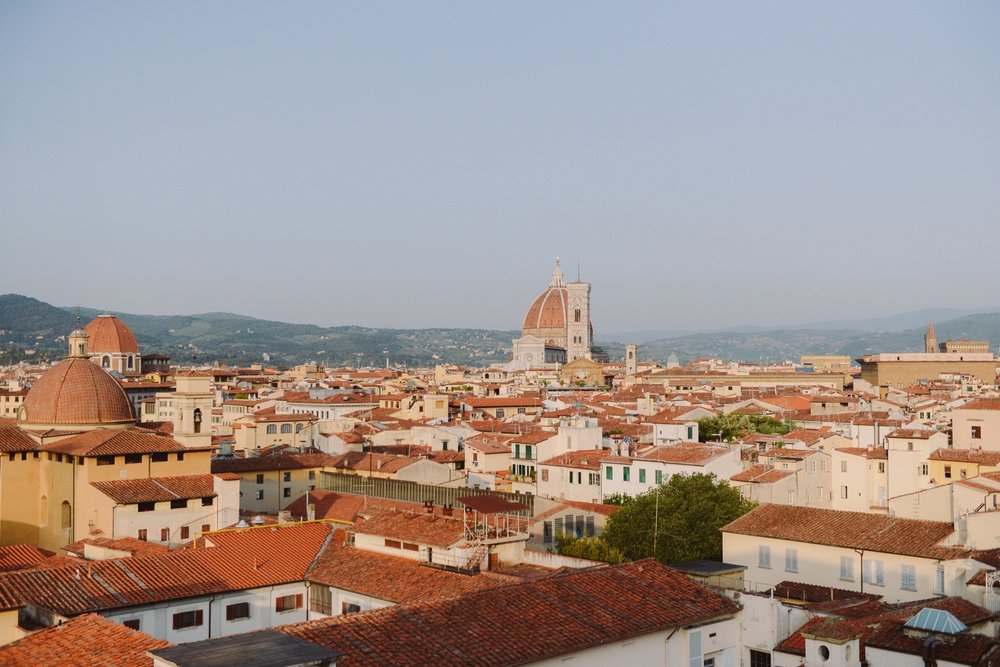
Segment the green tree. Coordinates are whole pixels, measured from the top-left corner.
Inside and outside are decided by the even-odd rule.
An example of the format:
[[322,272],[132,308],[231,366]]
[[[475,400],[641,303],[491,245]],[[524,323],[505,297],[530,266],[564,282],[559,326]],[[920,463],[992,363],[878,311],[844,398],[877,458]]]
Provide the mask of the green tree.
[[592,537],[578,538],[567,536],[557,535],[556,551],[561,555],[611,563],[620,563],[627,560],[623,552],[619,549],[610,545],[599,537]]
[[794,422],[787,422],[764,415],[748,415],[733,413],[729,413],[704,418],[697,420],[699,427],[699,438],[700,442],[716,441],[733,442],[751,433],[774,434],[786,434],[795,428]]
[[[618,548],[630,561],[653,556],[664,563],[693,559],[722,559],[722,542],[721,527],[750,511],[757,504],[745,498],[725,481],[720,481],[710,474],[674,475],[665,483],[637,497],[610,516],[601,537],[609,546]],[[654,531],[656,547],[654,555]]]

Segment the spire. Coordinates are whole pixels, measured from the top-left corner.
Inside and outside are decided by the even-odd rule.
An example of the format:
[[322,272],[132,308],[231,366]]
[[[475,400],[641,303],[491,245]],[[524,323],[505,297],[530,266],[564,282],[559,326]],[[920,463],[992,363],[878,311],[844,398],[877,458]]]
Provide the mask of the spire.
[[560,267],[560,258],[556,256],[556,265],[552,275],[552,280],[549,287],[565,287],[563,273]]

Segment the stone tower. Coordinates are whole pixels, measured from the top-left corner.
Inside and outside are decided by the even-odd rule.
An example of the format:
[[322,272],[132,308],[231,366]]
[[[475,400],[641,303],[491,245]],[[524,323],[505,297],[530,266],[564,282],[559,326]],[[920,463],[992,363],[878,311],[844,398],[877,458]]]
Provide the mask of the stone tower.
[[937,346],[936,335],[933,322],[930,322],[927,332],[924,337],[925,347],[925,353],[934,353],[938,352]]

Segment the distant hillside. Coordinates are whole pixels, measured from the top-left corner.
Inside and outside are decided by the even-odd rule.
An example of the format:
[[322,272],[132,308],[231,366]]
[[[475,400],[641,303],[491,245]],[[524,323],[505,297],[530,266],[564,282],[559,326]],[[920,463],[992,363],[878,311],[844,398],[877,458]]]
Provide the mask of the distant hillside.
[[[270,363],[285,367],[312,360],[330,366],[358,364],[383,367],[387,350],[391,365],[425,366],[440,362],[483,366],[509,359],[511,342],[520,332],[477,329],[381,329],[356,326],[322,327],[265,320],[227,313],[161,316],[115,313],[132,328],[144,353],[166,353],[178,364],[219,362],[237,364],[261,363],[268,354]],[[924,326],[901,332],[879,333],[852,328],[813,328],[715,332],[678,335],[639,345],[639,358],[664,362],[670,354],[676,354],[682,362],[705,356],[754,362],[796,360],[803,354],[846,354],[853,358],[876,351],[922,351]],[[64,336],[75,326],[75,308],[58,308],[23,295],[0,295],[0,364],[27,358],[60,358],[65,350]],[[936,323],[937,339],[970,338],[1000,343],[1000,313],[970,315]],[[624,345],[620,342],[599,342],[614,360],[623,358]],[[105,311],[80,308],[84,323]]]

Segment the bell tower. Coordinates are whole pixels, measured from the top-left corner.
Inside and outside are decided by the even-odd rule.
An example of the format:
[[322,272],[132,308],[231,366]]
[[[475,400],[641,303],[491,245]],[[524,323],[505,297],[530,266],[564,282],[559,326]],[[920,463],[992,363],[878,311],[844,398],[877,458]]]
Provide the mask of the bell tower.
[[924,337],[925,347],[925,353],[934,353],[938,352],[937,346],[936,335],[933,322],[930,322],[927,332]]

